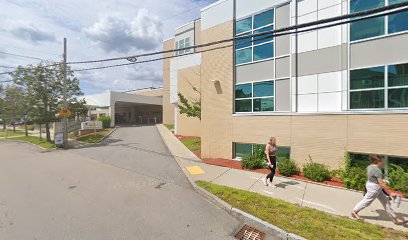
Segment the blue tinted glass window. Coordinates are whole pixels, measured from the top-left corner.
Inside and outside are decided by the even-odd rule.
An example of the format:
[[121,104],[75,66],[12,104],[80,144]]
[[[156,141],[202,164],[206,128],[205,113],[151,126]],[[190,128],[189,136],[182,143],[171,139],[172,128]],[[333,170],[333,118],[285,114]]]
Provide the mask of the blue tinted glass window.
[[350,108],[353,109],[363,109],[380,108],[384,108],[384,90],[374,90],[372,91],[364,91],[350,92]]
[[[408,12],[404,11],[406,12],[402,12],[395,14],[393,14],[389,15],[388,19],[389,27],[388,25],[389,33],[394,33],[408,30]],[[408,0],[389,0],[389,5],[397,4],[400,3],[404,2],[408,2]]]
[[375,17],[377,18],[368,19],[351,23],[350,28],[350,40],[352,41],[369,38],[379,36],[385,34],[385,18],[383,17]]
[[247,63],[252,61],[252,48],[246,48],[248,49],[237,50],[236,53],[236,64],[238,64]]
[[252,30],[252,17],[248,17],[248,18],[243,19],[236,22],[236,34],[239,34],[248,31]]
[[253,109],[254,107],[254,112],[269,111],[274,111],[274,98],[261,98],[257,99],[254,99],[253,105],[254,103]]
[[272,58],[274,57],[274,46],[273,42],[265,44],[261,45],[259,45],[254,47],[254,61],[255,61]]
[[400,88],[396,89],[389,89],[388,92],[388,107],[391,108],[404,108],[408,107],[408,88]]
[[408,64],[401,64],[397,65],[392,65],[388,66],[388,85],[389,87],[402,86],[408,86]]
[[[259,44],[271,41],[273,40],[273,34],[266,34],[268,35],[263,35],[256,37],[254,37],[254,44]],[[270,26],[254,31],[254,34],[256,34],[264,32],[272,31],[273,30],[273,26]]]
[[252,144],[249,144],[235,143],[235,157],[241,157],[241,158],[245,156],[245,155],[249,155],[252,154]]
[[252,100],[250,99],[246,100],[236,100],[235,103],[235,112],[252,112]]
[[384,87],[385,75],[385,68],[383,67],[375,67],[371,68],[354,70],[350,71],[350,88],[351,90],[360,89],[375,88],[379,88]]
[[385,1],[383,0],[351,0],[350,3],[350,12],[353,13],[377,8],[385,6]]
[[253,84],[254,97],[259,97],[274,96],[274,81],[269,81],[267,82],[257,82]]
[[264,12],[254,16],[254,29],[258,28],[274,23],[274,11],[272,8],[271,10]]
[[235,88],[235,97],[238,98],[251,98],[252,96],[252,85],[250,84],[242,84],[240,85],[236,85]]
[[[239,49],[247,47],[252,46],[252,37],[247,37],[249,38],[244,38],[235,40],[236,45],[236,49]],[[251,35],[251,33],[246,34],[241,35],[239,36]]]

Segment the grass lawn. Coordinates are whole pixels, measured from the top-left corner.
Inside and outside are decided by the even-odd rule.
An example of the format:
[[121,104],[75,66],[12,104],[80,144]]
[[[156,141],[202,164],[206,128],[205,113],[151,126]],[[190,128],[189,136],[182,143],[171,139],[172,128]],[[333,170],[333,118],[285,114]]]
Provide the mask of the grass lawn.
[[27,136],[29,137],[24,136],[20,137],[15,137],[7,140],[14,141],[23,141],[27,142],[40,146],[44,148],[49,149],[55,148],[55,146],[53,142],[48,142],[44,140],[41,141],[39,137]]
[[97,133],[95,136],[95,134],[91,134],[80,137],[75,140],[77,140],[82,142],[91,143],[97,143],[103,139],[106,135],[106,134]]
[[[25,132],[23,131],[16,130],[15,134],[13,131],[13,130],[8,129],[7,132],[7,137],[22,136],[26,135],[25,134]],[[4,130],[0,130],[0,137],[5,137],[6,133]]]
[[201,139],[199,138],[191,138],[182,140],[181,141],[189,150],[193,152],[196,151],[200,150],[201,148]]
[[408,239],[408,233],[391,229],[368,223],[358,221],[344,217],[335,216],[321,211],[285,202],[281,200],[272,198],[259,194],[218,185],[202,181],[197,181],[196,184],[210,192],[234,207],[251,214],[261,219],[290,232],[311,240],[341,240],[345,239],[350,240],[361,240]]
[[173,130],[174,129],[174,125],[170,124],[165,124],[163,125],[169,129],[169,130]]

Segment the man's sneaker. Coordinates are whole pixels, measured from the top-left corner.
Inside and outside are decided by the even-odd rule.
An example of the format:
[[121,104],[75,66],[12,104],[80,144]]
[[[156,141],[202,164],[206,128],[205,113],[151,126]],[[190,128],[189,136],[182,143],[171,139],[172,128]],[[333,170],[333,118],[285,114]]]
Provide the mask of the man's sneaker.
[[265,186],[269,186],[268,181],[266,177],[264,177],[263,180],[263,182]]

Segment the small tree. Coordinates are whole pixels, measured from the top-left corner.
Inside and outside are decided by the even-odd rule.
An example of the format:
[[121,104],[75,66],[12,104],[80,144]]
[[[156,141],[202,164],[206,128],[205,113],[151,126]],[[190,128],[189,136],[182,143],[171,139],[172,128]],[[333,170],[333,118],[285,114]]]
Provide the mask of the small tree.
[[10,85],[5,88],[4,93],[4,97],[2,103],[3,120],[8,123],[13,125],[13,132],[15,132],[15,123],[23,118],[27,110],[27,105],[25,95],[23,91],[20,87],[14,85]]
[[80,100],[74,99],[73,102],[71,102],[68,108],[69,108],[72,113],[71,119],[72,118],[79,119],[82,117],[87,116],[88,112],[88,108],[85,106],[86,104],[85,98]]
[[[63,86],[63,64],[48,63],[46,68],[42,62],[36,66],[30,65],[25,68],[20,67],[11,75],[15,84],[23,88],[26,94],[30,109],[29,114],[31,119],[35,122],[41,124],[45,124],[47,141],[51,141],[50,130],[50,124],[58,119],[56,116],[62,106]],[[76,96],[80,96],[84,94],[80,91],[79,80],[74,75],[73,71],[67,65],[67,77],[66,81],[67,87],[67,100],[69,104],[75,102],[76,102]]]
[[0,85],[0,120],[2,121],[3,129],[4,131],[6,128],[6,123],[4,117],[5,112],[4,97],[4,89],[3,85]]
[[190,102],[183,94],[179,93],[178,94],[179,99],[180,103],[178,107],[179,107],[180,114],[185,114],[189,117],[195,117],[201,120],[201,92],[196,87],[192,86],[193,91],[198,93],[199,95],[199,99],[194,99]]

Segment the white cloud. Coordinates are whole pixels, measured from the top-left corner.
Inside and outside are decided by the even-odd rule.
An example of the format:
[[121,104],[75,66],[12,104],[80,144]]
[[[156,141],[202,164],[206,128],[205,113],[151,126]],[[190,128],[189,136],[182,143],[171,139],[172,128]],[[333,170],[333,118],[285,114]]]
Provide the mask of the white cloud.
[[[199,17],[200,8],[216,0],[86,0],[0,0],[1,17],[0,22],[0,40],[2,51],[57,61],[61,59],[62,47],[62,40],[65,36],[68,40],[68,61],[90,60],[117,57],[139,52],[147,52],[160,50],[163,38],[173,37],[175,28]],[[85,94],[111,90],[119,91],[161,85],[162,77],[162,61],[143,64],[77,73],[76,73]],[[38,60],[3,55],[5,59],[0,57],[0,65],[13,66],[39,63]],[[95,67],[119,63],[126,63],[126,61],[98,64],[76,65],[72,69]],[[52,35],[58,40],[52,42],[46,41],[48,33]],[[22,34],[29,34],[28,38],[21,38]],[[14,34],[8,30],[14,29]]]
[[92,40],[100,43],[100,45],[106,52],[110,52],[114,51],[122,53],[128,53],[129,51],[134,49],[147,51],[155,49],[161,45],[163,37],[162,30],[162,25],[156,16],[150,14],[148,10],[142,9],[137,11],[136,16],[132,19],[127,18],[117,14],[105,16],[103,17],[91,27],[84,30],[85,35]]
[[9,25],[8,30],[11,34],[18,38],[25,40],[28,40],[34,43],[43,42],[52,42],[56,41],[56,38],[54,34],[43,29],[38,28],[34,24],[25,22],[14,22]]

